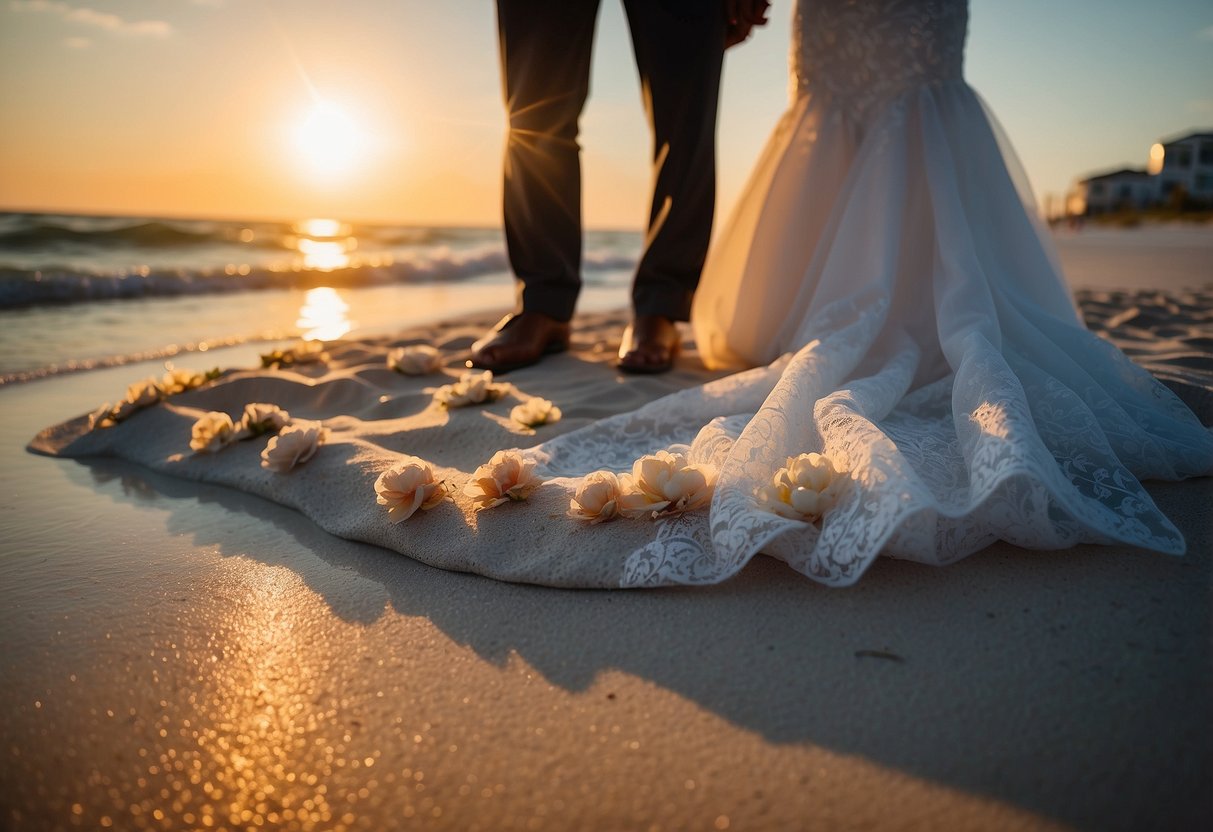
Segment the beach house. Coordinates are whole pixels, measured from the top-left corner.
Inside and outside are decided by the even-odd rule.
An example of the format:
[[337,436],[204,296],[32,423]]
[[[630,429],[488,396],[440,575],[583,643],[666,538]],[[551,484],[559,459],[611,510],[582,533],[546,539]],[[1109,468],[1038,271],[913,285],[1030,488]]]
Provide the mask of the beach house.
[[1156,201],[1156,190],[1154,179],[1146,170],[1126,168],[1089,176],[1077,182],[1067,201],[1069,214],[1096,215],[1119,210],[1146,208]]
[[1161,140],[1150,148],[1147,169],[1125,168],[1094,174],[1078,180],[1066,195],[1065,208],[1067,216],[1093,216],[1116,211],[1135,211],[1174,203],[1178,194],[1182,194],[1184,207],[1213,207],[1213,131],[1195,131]]
[[1160,203],[1166,203],[1180,186],[1191,200],[1208,205],[1213,205],[1213,132],[1197,131],[1163,140],[1151,147],[1149,173],[1155,176],[1155,200]]

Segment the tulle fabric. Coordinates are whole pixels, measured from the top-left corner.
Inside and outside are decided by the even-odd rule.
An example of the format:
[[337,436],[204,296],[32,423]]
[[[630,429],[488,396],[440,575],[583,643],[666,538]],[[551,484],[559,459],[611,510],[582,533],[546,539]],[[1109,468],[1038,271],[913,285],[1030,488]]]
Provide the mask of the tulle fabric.
[[[1141,487],[1142,478],[1176,479],[1213,473],[1213,436],[1170,391],[1081,324],[1043,232],[1025,208],[1025,192],[985,107],[963,80],[920,85],[894,98],[862,124],[813,94],[800,94],[778,125],[711,257],[695,303],[692,327],[709,365],[750,369],[560,437],[529,451],[544,474],[572,492],[580,476],[597,469],[624,471],[640,455],[679,445],[696,461],[714,463],[722,472],[710,510],[657,521],[652,542],[631,553],[621,586],[712,583],[730,577],[759,552],[782,559],[795,569],[830,586],[851,585],[880,554],[936,565],[951,563],[1000,540],[1035,549],[1059,549],[1086,542],[1131,544],[1175,555],[1184,552],[1184,539]],[[817,524],[776,516],[756,496],[788,457],[813,450],[827,454],[852,478],[837,506]]]

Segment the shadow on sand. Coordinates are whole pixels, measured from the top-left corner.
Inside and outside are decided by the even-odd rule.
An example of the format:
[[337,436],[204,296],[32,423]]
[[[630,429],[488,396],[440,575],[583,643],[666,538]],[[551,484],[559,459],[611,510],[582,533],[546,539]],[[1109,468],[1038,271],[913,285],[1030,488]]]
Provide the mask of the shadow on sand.
[[[379,548],[333,537],[289,509],[221,487],[184,482],[118,460],[82,460],[98,491],[120,501],[151,502],[167,513],[168,528],[225,554],[291,568],[346,622],[367,625],[383,616],[387,603],[399,614],[425,617],[450,638],[500,667],[515,654],[557,686],[583,692],[606,670],[622,671],[661,686],[774,743],[812,743],[972,793],[983,794],[1083,828],[1133,827],[1145,821],[1171,828],[1208,828],[1213,809],[1202,796],[1213,771],[1213,727],[1207,717],[1207,694],[1213,687],[1209,604],[1211,529],[1201,507],[1213,500],[1213,480],[1152,486],[1150,491],[1188,537],[1190,552],[1184,559],[1094,546],[1043,554],[1000,545],[945,570],[883,559],[851,590],[826,589],[763,557],[725,585],[707,588],[634,591],[575,591],[506,584],[471,575],[443,572]],[[217,524],[202,518],[205,503],[276,528],[251,551],[247,524]]]

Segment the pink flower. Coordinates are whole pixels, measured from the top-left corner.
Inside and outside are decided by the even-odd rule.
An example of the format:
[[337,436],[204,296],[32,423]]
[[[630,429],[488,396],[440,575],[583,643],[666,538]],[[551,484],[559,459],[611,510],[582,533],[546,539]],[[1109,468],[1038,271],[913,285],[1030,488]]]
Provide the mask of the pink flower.
[[610,471],[597,471],[587,475],[579,485],[569,505],[568,516],[576,519],[588,521],[591,525],[609,521],[619,515],[619,502],[621,491],[618,477]]
[[394,523],[402,522],[419,510],[428,511],[443,502],[447,495],[444,483],[435,481],[430,465],[417,457],[406,456],[381,474],[375,482],[377,503],[387,507],[389,519]]
[[278,434],[270,438],[266,448],[261,453],[261,466],[279,473],[287,473],[297,465],[304,463],[311,459],[327,438],[329,432],[318,422],[297,422],[283,428]]
[[477,468],[468,484],[464,487],[464,494],[472,498],[480,510],[494,507],[509,501],[521,501],[526,499],[532,491],[543,482],[533,474],[534,463],[526,460],[518,450],[498,451],[488,463]]

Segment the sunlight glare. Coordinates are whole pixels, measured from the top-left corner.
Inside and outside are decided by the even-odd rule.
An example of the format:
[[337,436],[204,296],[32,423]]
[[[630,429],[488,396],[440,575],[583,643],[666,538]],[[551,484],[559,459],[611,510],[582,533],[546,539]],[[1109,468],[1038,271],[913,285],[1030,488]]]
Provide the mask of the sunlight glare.
[[354,264],[350,255],[358,246],[358,240],[350,234],[352,227],[335,219],[325,218],[312,218],[295,223],[294,229],[300,236],[289,236],[285,238],[285,245],[296,250],[303,256],[300,265],[305,269],[328,271],[347,268]]
[[348,227],[336,219],[326,218],[311,218],[296,224],[296,230],[313,238],[330,238],[349,233]]
[[297,242],[298,250],[303,254],[303,264],[304,268],[322,271],[330,271],[349,267],[352,259],[348,256],[346,243],[339,241],[325,241],[303,238]]
[[316,103],[310,114],[298,125],[294,135],[296,146],[311,173],[322,178],[330,178],[349,172],[360,159],[368,144],[368,137],[358,124],[339,108],[328,102],[321,101]]
[[307,291],[295,325],[301,330],[301,337],[305,340],[320,340],[325,341],[338,339],[350,331],[354,324],[348,317],[349,306],[341,297],[336,290],[330,287],[316,287]]

